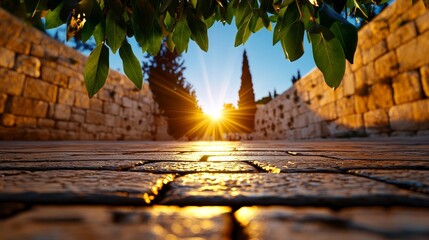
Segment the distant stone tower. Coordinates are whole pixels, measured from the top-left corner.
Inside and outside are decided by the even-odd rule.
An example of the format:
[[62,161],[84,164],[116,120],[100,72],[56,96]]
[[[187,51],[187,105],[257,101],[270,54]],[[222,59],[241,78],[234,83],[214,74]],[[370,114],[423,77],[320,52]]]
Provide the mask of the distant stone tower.
[[255,97],[253,87],[252,79],[251,75],[247,55],[245,50],[243,56],[243,60],[241,81],[241,85],[239,90],[238,111],[237,121],[240,126],[241,132],[248,133],[253,132],[256,109]]

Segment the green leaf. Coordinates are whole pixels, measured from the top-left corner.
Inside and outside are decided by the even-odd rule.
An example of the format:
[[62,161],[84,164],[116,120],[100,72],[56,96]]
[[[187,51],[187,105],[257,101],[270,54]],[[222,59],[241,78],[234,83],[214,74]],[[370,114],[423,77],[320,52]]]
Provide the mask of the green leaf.
[[323,29],[318,33],[310,33],[312,45],[313,55],[316,65],[324,75],[325,81],[327,85],[335,89],[339,86],[343,77],[345,70],[345,56],[340,43],[328,29],[321,27]]
[[107,43],[111,49],[113,53],[117,53],[116,52],[121,46],[125,39],[126,35],[126,24],[122,16],[119,16],[114,13],[114,11],[110,11],[107,15],[106,22],[106,35]]
[[157,55],[161,47],[162,41],[162,30],[160,25],[159,24],[157,19],[154,19],[152,22],[151,33],[148,40],[148,45],[149,43],[148,50],[149,54],[153,55],[153,56]]
[[331,31],[339,41],[342,47],[345,54],[346,59],[351,63],[353,63],[354,54],[356,50],[358,38],[357,30],[355,26],[354,26],[339,14],[333,10],[329,5],[323,4],[319,10],[320,21],[322,25],[330,29]]
[[105,20],[103,16],[101,20],[99,23],[98,23],[94,30],[93,34],[96,44],[97,45],[98,45],[102,44],[105,40]]
[[137,88],[141,89],[142,85],[143,77],[142,69],[139,61],[135,55],[134,54],[130,45],[127,41],[124,41],[124,42],[119,50],[119,53],[123,63],[124,72],[128,77],[135,85]]
[[[83,42],[85,42],[92,36],[97,25],[100,21],[102,18],[102,12],[100,7],[98,3],[93,1],[96,1],[94,0],[88,0],[93,2],[92,5],[91,11],[87,14],[87,20],[84,26],[81,31],[81,38]],[[80,5],[83,1],[79,3]]]
[[274,30],[273,39],[273,45],[285,37],[285,35],[289,30],[289,29],[295,22],[299,21],[300,17],[300,15],[298,7],[296,4],[291,4],[287,6],[286,10],[282,10],[279,12],[279,21],[278,21]]
[[294,61],[300,58],[304,53],[303,41],[304,33],[304,23],[300,21],[293,23],[289,30],[281,41],[282,46],[287,59],[291,60],[289,61]]
[[208,42],[207,27],[205,23],[203,21],[192,14],[188,14],[187,18],[187,22],[189,27],[191,31],[192,36],[195,41],[202,50],[207,52],[208,50]]
[[176,46],[176,49],[179,54],[183,53],[187,48],[191,34],[191,32],[187,23],[186,19],[183,18],[177,22],[174,33],[173,34],[173,40]]
[[60,13],[63,7],[64,3],[63,1],[62,3],[57,6],[54,10],[49,10],[46,16],[46,29],[50,29],[55,28],[65,23],[60,17]]
[[340,43],[343,49],[346,59],[353,65],[354,55],[357,47],[358,37],[357,29],[354,26],[346,25],[342,23],[337,21],[330,27],[330,29],[334,34]]
[[108,49],[105,44],[101,44],[94,49],[89,56],[86,63],[84,71],[84,75],[85,85],[87,89],[89,97],[91,98],[102,88],[106,81],[108,75],[109,69],[109,53]]
[[236,47],[240,45],[245,43],[248,39],[250,36],[251,32],[249,28],[249,23],[244,23],[240,28],[237,33],[236,35],[235,42],[234,46]]

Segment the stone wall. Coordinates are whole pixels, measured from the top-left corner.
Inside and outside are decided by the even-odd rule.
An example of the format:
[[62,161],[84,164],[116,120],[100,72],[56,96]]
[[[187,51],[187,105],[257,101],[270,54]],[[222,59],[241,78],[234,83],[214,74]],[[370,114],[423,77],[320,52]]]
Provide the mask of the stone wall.
[[422,1],[412,5],[410,0],[397,0],[372,21],[359,31],[359,41],[353,66],[348,63],[341,87],[334,91],[327,87],[319,70],[315,69],[300,80],[292,87],[266,105],[259,106],[256,116],[254,138],[259,139],[299,139],[329,137],[344,137],[380,135],[385,136],[429,134],[429,11],[426,10]]
[[83,74],[86,57],[35,29],[26,25],[0,8],[0,29],[2,29],[0,36],[0,139],[41,140],[53,140],[57,139],[70,140],[117,140],[124,139],[147,140],[167,138],[166,130],[167,126],[165,120],[157,116],[157,108],[147,84],[140,90],[136,89],[126,77],[114,71],[110,70],[105,87],[91,99],[89,99],[84,85]]

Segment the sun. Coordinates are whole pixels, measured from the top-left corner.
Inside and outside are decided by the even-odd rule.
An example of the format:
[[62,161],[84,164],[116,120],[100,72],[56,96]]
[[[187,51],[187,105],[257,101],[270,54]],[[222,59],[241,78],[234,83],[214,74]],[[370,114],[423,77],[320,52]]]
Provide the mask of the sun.
[[210,120],[217,121],[219,120],[222,119],[222,108],[210,107],[212,108],[204,109],[204,113],[212,119]]

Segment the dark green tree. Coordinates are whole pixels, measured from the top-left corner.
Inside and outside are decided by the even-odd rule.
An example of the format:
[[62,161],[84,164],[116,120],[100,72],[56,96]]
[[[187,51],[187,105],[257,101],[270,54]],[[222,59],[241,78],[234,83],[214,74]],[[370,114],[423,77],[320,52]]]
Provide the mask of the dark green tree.
[[168,133],[175,138],[180,138],[185,136],[189,138],[194,138],[198,133],[193,129],[201,119],[202,112],[198,104],[196,95],[192,85],[187,82],[183,74],[185,69],[184,61],[177,52],[171,52],[163,45],[160,51],[155,57],[147,55],[146,57],[149,61],[143,64],[143,69],[146,73],[146,77],[155,100],[158,104],[159,108],[167,119],[168,123]]
[[241,81],[241,85],[239,90],[238,111],[238,120],[241,127],[241,131],[245,133],[251,133],[254,128],[254,121],[256,110],[255,96],[254,93],[252,79],[251,75],[247,55],[245,50],[243,56],[242,72]]

